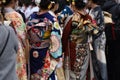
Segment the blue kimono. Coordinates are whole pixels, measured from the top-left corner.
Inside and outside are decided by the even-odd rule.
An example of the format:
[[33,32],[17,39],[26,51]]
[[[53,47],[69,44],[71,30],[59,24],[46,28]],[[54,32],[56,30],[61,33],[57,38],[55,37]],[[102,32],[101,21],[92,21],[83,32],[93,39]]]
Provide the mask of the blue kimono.
[[27,30],[29,42],[31,47],[30,52],[30,60],[29,58],[30,64],[30,79],[33,80],[46,80],[50,79],[55,80],[55,76],[54,71],[56,67],[56,65],[59,63],[54,59],[57,59],[61,57],[62,55],[62,51],[61,38],[61,34],[59,25],[57,21],[56,17],[49,12],[48,12],[41,14],[33,13],[30,17],[29,21],[27,23],[27,29],[29,30]]
[[65,6],[65,7],[58,16],[59,25],[60,24],[64,24],[65,19],[69,16],[73,14],[73,12],[69,6]]

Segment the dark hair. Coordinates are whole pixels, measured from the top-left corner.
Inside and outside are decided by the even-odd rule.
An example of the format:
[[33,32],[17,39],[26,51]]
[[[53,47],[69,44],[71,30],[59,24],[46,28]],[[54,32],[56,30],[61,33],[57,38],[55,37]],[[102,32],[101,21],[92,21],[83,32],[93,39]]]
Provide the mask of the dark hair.
[[49,0],[55,2],[56,5],[58,2],[58,0]]
[[84,7],[85,9],[86,3],[82,1],[84,0],[75,0],[75,7],[79,10],[83,9]]
[[65,5],[70,5],[71,4],[71,0],[65,0]]
[[[11,4],[12,0],[7,0],[4,2],[2,2],[1,6],[2,4],[1,11],[1,16],[3,16],[3,20],[4,18],[5,20],[4,13],[4,7],[10,4]],[[1,17],[1,18],[2,18],[2,17]]]
[[[3,5],[6,6],[10,4],[11,4],[12,0],[6,0],[4,4],[3,2]],[[17,0],[14,0],[15,3]]]
[[24,3],[25,7],[27,7],[31,4],[28,2],[26,2]]
[[92,0],[92,2],[98,5],[102,5],[105,1],[108,1],[106,0]]
[[6,0],[5,3],[2,4],[5,6],[6,6],[11,3],[12,0]]
[[23,6],[23,2],[20,0],[18,0],[18,6],[22,7]]
[[32,7],[33,6],[37,6],[35,2],[31,2]]
[[[54,8],[57,3],[58,5],[58,0],[51,0],[51,3],[52,5],[50,9],[53,9]],[[53,2],[55,3],[52,3]]]
[[66,4],[65,5],[65,0],[58,0],[59,7],[58,10],[55,11],[55,13],[59,13],[60,12],[65,8]]
[[41,0],[40,4],[40,8],[44,10],[47,10],[49,5],[51,4],[51,1],[49,0]]

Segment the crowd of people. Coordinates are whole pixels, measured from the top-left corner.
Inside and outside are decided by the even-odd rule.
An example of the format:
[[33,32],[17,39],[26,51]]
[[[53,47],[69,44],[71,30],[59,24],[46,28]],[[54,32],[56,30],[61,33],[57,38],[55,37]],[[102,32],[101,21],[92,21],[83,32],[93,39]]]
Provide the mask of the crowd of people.
[[[112,0],[33,0],[29,3],[25,3],[21,0],[0,0],[0,80],[120,80],[119,76],[120,72],[119,68],[120,64],[119,60],[120,58],[119,52],[120,46],[120,35],[118,35],[120,32],[116,30],[120,30],[118,26],[120,26],[120,15],[119,17],[120,9],[120,5],[116,1]],[[106,14],[108,22],[106,21]]]

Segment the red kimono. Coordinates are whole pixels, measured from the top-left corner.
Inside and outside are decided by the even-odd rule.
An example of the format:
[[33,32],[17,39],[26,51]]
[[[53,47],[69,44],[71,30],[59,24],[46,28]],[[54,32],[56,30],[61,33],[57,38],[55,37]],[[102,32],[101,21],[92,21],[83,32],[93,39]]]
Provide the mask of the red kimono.
[[[79,80],[84,80],[86,79],[86,75],[89,63],[90,58],[90,54],[89,41],[88,43],[89,38],[88,37],[96,30],[95,27],[91,26],[92,22],[92,20],[90,16],[88,14],[84,15],[83,15],[79,13],[75,13],[74,15],[73,13],[72,19],[71,17],[69,21],[68,19],[68,22],[65,27],[63,31],[62,42],[63,50],[65,58],[65,63],[67,58],[68,59],[71,61],[67,61],[71,64],[66,64],[66,63],[64,64],[68,65],[71,71],[70,74],[72,75],[68,76],[71,78],[68,78],[74,80],[81,79]],[[74,16],[78,15],[76,16],[81,18],[75,21],[74,18]],[[77,23],[76,23],[78,20],[78,25],[76,26]]]

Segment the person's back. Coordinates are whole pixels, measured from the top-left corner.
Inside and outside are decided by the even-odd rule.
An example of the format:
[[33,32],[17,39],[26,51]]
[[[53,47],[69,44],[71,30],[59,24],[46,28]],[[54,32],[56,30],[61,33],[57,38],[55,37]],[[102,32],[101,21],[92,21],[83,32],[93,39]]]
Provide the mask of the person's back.
[[13,29],[11,27],[0,24],[0,80],[19,80],[17,78],[16,71],[16,67],[15,69],[16,63],[16,54],[18,49],[18,45],[17,38],[15,34]]
[[[116,28],[117,30],[112,29],[113,31],[110,31],[113,32],[114,30],[115,33],[114,35],[115,39],[116,40],[112,40],[108,42],[107,43],[107,54],[108,52],[107,59],[108,73],[108,79],[111,80],[120,80],[120,75],[119,77],[120,71],[119,72],[120,62],[117,62],[120,60],[120,56],[119,51],[120,53],[119,49],[120,51],[120,44],[119,39],[120,41],[120,36],[119,32],[120,33],[120,32],[117,28],[119,28],[120,30],[120,4],[119,4],[112,0],[109,1],[105,2],[103,6],[102,7],[103,10],[106,11],[107,11],[112,14],[112,18],[114,22],[115,23],[114,28]],[[117,34],[116,36],[116,30],[118,32]]]

